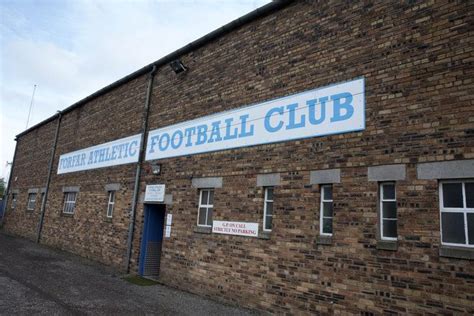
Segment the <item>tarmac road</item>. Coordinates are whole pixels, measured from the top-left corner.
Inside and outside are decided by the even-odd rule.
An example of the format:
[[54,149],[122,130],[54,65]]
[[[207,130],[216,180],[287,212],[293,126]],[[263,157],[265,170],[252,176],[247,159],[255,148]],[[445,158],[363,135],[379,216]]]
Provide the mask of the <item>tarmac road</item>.
[[236,315],[253,315],[251,311],[225,305],[161,285],[145,286],[138,286],[123,280],[120,275],[110,268],[68,253],[57,251],[24,239],[8,236],[0,232],[0,315],[29,315],[34,314],[57,315],[97,315]]

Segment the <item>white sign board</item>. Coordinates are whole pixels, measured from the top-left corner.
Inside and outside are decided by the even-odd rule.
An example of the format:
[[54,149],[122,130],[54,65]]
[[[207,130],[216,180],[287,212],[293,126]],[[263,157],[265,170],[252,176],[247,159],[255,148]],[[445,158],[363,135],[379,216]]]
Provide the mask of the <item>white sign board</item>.
[[139,157],[140,144],[141,140],[141,134],[136,135],[101,144],[61,155],[59,159],[57,174],[61,174],[99,168],[137,162]]
[[171,225],[172,223],[172,214],[167,214],[166,226],[167,225]]
[[171,226],[166,226],[165,231],[165,238],[170,238],[171,234]]
[[354,80],[316,89],[249,106],[196,119],[150,131],[148,137],[146,152],[146,160],[152,160],[257,145],[364,130],[365,126],[365,87],[364,78]]
[[164,202],[165,189],[165,185],[163,184],[160,184],[156,185],[147,185],[146,188],[144,202]]
[[213,221],[213,225],[212,230],[213,233],[225,234],[234,235],[254,237],[258,237],[258,223],[237,222],[219,221]]

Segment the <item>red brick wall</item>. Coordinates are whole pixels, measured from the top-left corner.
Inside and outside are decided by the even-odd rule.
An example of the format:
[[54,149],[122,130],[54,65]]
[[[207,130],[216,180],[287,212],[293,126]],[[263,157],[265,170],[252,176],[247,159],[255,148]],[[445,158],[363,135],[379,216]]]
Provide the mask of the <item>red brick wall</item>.
[[[123,269],[125,265],[127,236],[136,165],[132,164],[58,175],[57,172],[59,156],[66,153],[140,133],[146,87],[146,76],[142,76],[102,96],[71,112],[64,114],[61,123],[48,198],[41,242],[91,258]],[[7,232],[29,237],[36,236],[36,229],[39,219],[39,205],[33,215],[26,212],[27,188],[38,186],[45,187],[47,170],[56,123],[49,123],[21,137],[18,142],[18,151],[12,176],[18,176],[18,184],[12,181],[12,189],[20,189],[21,210],[7,214],[5,228]],[[62,189],[66,186],[80,186],[80,192],[78,193],[74,215],[68,216],[63,213],[63,194]],[[106,217],[108,194],[105,189],[105,184],[120,183],[120,189],[116,195],[116,204],[112,220]],[[45,133],[49,131],[48,137],[36,137],[36,133]],[[44,151],[45,158],[36,163],[36,158],[44,156],[40,148]],[[37,147],[29,147],[33,140]],[[34,183],[30,183],[32,178],[36,179]],[[28,165],[22,161],[30,161]],[[28,221],[22,218],[27,217]]]
[[[102,262],[123,268],[125,263],[126,243],[135,172],[135,165],[131,164],[58,175],[56,174],[59,157],[62,154],[140,133],[146,86],[146,76],[142,76],[116,89],[65,115],[62,120],[50,189],[49,204],[43,230],[42,241],[47,244],[56,246]],[[77,198],[77,205],[73,217],[62,214],[63,204],[63,194],[61,189],[65,186],[81,186]],[[113,219],[107,219],[106,214],[108,197],[105,188],[105,184],[118,183],[122,186],[116,195],[116,202]]]
[[[474,311],[474,269],[472,261],[440,257],[438,181],[417,180],[416,166],[419,162],[474,159],[473,49],[473,7],[467,2],[444,1],[411,3],[377,1],[373,3],[330,1],[298,1],[289,7],[245,26],[181,58],[189,70],[177,77],[167,65],[159,69],[154,84],[149,126],[153,129],[250,104],[364,76],[366,84],[366,127],[365,131],[161,160],[163,174],[154,177],[145,162],[141,185],[142,195],[146,184],[164,183],[174,202],[166,211],[173,214],[172,238],[164,240],[161,273],[162,282],[199,294],[272,312],[313,313],[453,313]],[[126,237],[135,165],[121,166],[53,176],[42,241],[106,263],[122,266],[126,250]],[[54,171],[60,154],[138,133],[146,88],[145,76],[114,90],[67,114],[62,125]],[[223,176],[223,188],[216,189],[214,219],[262,223],[263,190],[255,185],[257,174],[281,172],[282,182],[275,190],[274,227],[269,239],[194,233],[197,216],[198,190],[191,186],[191,177]],[[367,167],[395,163],[407,164],[407,179],[397,183],[399,241],[397,251],[376,250],[378,184],[367,180]],[[309,185],[309,170],[341,168],[341,183],[334,185],[334,233],[332,245],[317,245],[316,238],[319,234],[319,185]],[[62,186],[81,185],[76,212],[72,218],[61,215]],[[117,182],[123,184],[117,203],[117,214],[110,224],[105,219],[106,194],[103,185]],[[136,272],[143,224],[143,204],[138,204],[133,247],[132,268]]]
[[[57,126],[57,120],[54,120],[30,132],[17,140],[15,159],[11,173],[11,188],[18,191],[17,196],[16,209],[11,209],[12,200],[10,195],[6,209],[4,221],[4,230],[9,233],[21,235],[35,241],[37,234],[37,229],[40,216],[41,204],[41,198],[40,189],[45,188],[52,147]],[[34,211],[27,210],[28,194],[28,189],[38,189]]]
[[[334,312],[340,310],[355,313],[366,311],[378,314],[387,311],[411,313],[462,311],[472,310],[473,265],[467,260],[439,258],[438,251],[440,245],[438,188],[437,181],[421,181],[416,178],[416,162],[474,158],[474,115],[473,98],[468,91],[473,89],[472,45],[473,37],[468,26],[473,14],[466,3],[423,3],[416,5],[380,2],[373,5],[353,3],[307,1],[298,3],[267,18],[255,22],[182,58],[189,69],[185,75],[177,76],[165,67],[159,71],[154,90],[150,130],[213,113],[363,76],[366,80],[366,131],[360,132],[162,160],[163,175],[159,176],[146,175],[142,184],[165,183],[175,202],[167,211],[173,213],[172,238],[165,240],[161,276],[165,282],[195,292],[275,312]],[[196,233],[198,190],[191,187],[191,177],[220,176],[224,178],[223,188],[216,189],[214,219],[262,223],[263,191],[256,187],[256,174],[281,172],[283,185],[276,187],[274,226],[270,240]],[[395,163],[407,164],[408,179],[397,182],[400,239],[398,251],[376,250],[378,185],[367,180],[367,166]],[[319,186],[309,184],[309,170],[342,168],[342,183],[334,186],[335,212],[333,245],[316,245],[319,232]],[[137,220],[135,250],[139,249],[141,220]]]

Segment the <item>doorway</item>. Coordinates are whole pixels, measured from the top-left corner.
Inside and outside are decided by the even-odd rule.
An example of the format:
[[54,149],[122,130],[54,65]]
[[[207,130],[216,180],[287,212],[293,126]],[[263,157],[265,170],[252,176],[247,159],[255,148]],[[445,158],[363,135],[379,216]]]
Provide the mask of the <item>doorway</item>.
[[140,253],[139,274],[144,277],[155,279],[157,279],[159,275],[162,246],[165,215],[166,210],[165,205],[157,204],[145,204],[145,208],[143,232]]

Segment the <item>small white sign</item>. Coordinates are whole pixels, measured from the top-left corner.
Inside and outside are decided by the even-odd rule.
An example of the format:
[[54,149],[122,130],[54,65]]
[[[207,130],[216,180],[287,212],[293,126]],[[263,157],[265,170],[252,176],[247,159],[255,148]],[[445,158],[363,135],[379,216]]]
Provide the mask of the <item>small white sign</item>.
[[217,221],[213,221],[213,225],[212,230],[213,233],[225,234],[234,235],[254,237],[258,237],[258,223],[239,222]]
[[172,223],[172,214],[167,214],[167,218],[166,225],[171,225]]
[[167,225],[165,229],[165,238],[170,238],[171,234],[171,226],[169,226]]
[[147,185],[146,188],[144,201],[147,202],[164,202],[165,189],[165,185],[163,184],[159,184],[157,185]]

